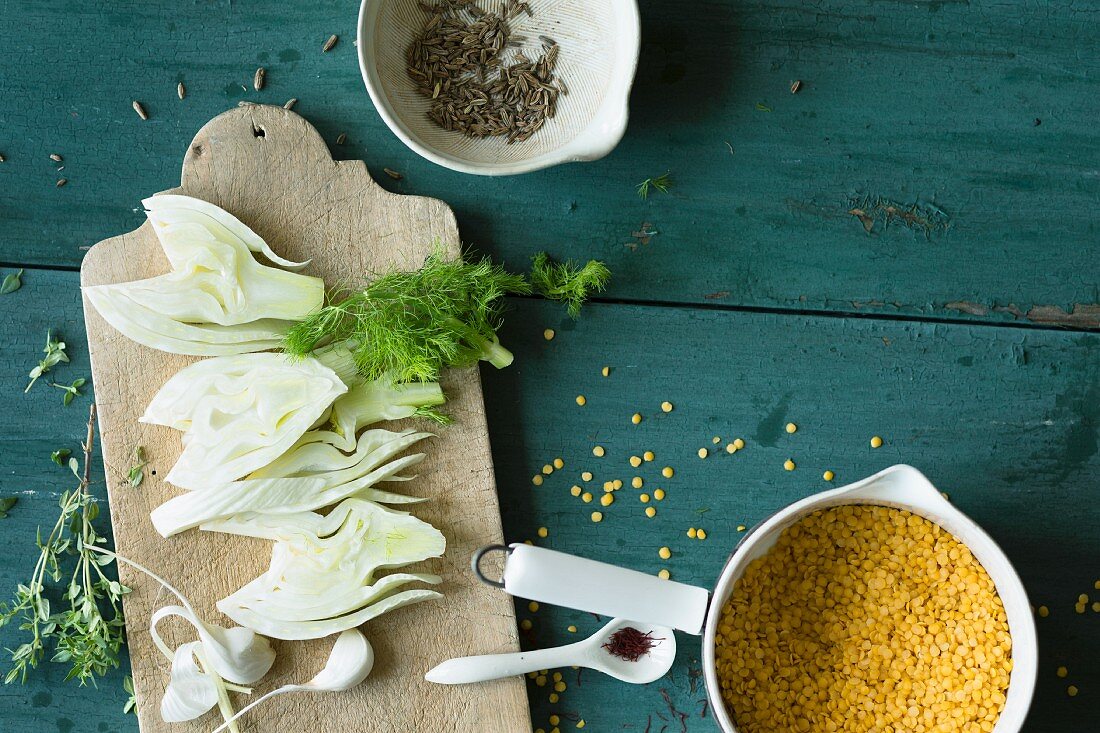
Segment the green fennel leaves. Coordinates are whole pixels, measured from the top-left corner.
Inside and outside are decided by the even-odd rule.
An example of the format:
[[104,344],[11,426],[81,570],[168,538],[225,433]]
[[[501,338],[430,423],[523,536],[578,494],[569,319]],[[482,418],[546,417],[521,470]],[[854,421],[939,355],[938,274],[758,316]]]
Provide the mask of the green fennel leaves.
[[530,281],[536,292],[549,299],[566,302],[569,315],[575,319],[579,314],[581,306],[593,292],[602,292],[610,278],[610,272],[604,263],[592,260],[582,266],[571,260],[560,263],[553,262],[545,252],[540,252],[533,259]]
[[10,497],[0,497],[0,519],[7,518],[9,511],[19,502],[17,497],[12,496]]

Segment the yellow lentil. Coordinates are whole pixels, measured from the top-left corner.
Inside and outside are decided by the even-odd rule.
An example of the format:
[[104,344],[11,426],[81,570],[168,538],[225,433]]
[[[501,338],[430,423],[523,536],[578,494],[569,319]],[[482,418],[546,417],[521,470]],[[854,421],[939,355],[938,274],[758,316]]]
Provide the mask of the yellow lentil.
[[532,477],[532,481],[533,485],[537,486],[541,486],[544,481],[542,474],[537,474]]
[[587,482],[592,480],[593,475],[590,471],[584,471],[580,474],[583,481]]
[[590,503],[593,499],[593,495],[589,492],[584,492],[581,497],[582,501],[585,503]]
[[639,456],[632,456],[629,458],[629,462],[632,467],[636,467],[641,466],[642,460]]
[[658,553],[659,557],[663,559],[669,559],[671,556],[671,550],[666,546],[659,548]]
[[661,407],[662,411],[666,413],[670,413],[674,408],[673,404],[669,401],[665,401],[661,403]]
[[536,613],[539,609],[539,604],[535,601],[529,601],[528,608],[531,613]]
[[747,529],[745,525],[737,525],[736,530],[739,532],[743,532]]
[[602,376],[607,377],[610,375],[610,367],[608,366],[604,366],[601,370],[601,372]]
[[1067,694],[1071,697],[1075,697],[1078,693],[1078,689],[1075,685],[1071,685],[1067,687]]
[[576,727],[579,728],[584,728],[586,724],[584,719],[581,719],[577,722]]
[[614,501],[614,495],[611,493],[605,493],[601,498],[600,502],[602,506],[607,507],[611,505]]
[[578,628],[574,625],[570,625],[567,627],[567,631],[571,633],[576,633]]
[[567,688],[567,684],[563,681],[559,681],[554,684],[554,690],[559,693],[564,692]]
[[1100,601],[1096,601],[1091,604],[1091,607],[1092,611],[1096,612],[1100,612]]
[[603,482],[602,488],[605,492],[609,492],[614,491],[614,482],[610,480]]
[[826,481],[832,481],[835,476],[834,472],[830,470],[826,470],[823,474],[823,479]]
[[1056,671],[1056,675],[1060,678],[1065,678],[1068,674],[1068,669],[1064,666],[1059,666]]
[[[560,728],[556,726],[554,726],[550,731],[549,733],[561,733]],[[556,693],[550,693],[556,698],[550,702],[555,702],[557,701],[557,697]]]
[[1077,602],[1081,604],[1087,604],[1089,601],[1089,596],[1086,594],[1080,594]]
[[735,453],[738,449],[736,447],[733,443],[728,443],[725,448],[727,453],[731,454]]
[[705,540],[707,535],[704,529],[699,528],[696,534],[697,539],[701,540]]
[[580,486],[574,484],[570,490],[571,495],[575,497],[582,495],[582,490]]
[[734,445],[737,450],[742,450],[745,446],[745,442],[742,438],[738,438],[734,440]]
[[634,476],[632,480],[631,484],[633,488],[638,489],[642,488],[644,484],[643,479],[639,476]]
[[[553,692],[548,695],[548,701],[551,703],[557,703],[560,699],[558,693]],[[551,733],[553,733],[553,730],[560,730],[556,728],[552,729]]]
[[560,681],[562,680],[563,676],[561,672],[554,672],[552,678],[555,682]]
[[559,715],[554,714],[550,714],[548,721],[551,726],[559,725],[560,721]]
[[534,733],[545,733],[545,730],[541,728],[536,728],[538,729],[535,729]]
[[663,477],[668,478],[672,478],[674,475],[674,471],[671,467],[667,466],[663,468],[661,472]]
[[716,445],[721,443],[721,438],[720,436],[716,436],[712,438],[712,443]]
[[540,538],[546,538],[548,535],[548,528],[544,527],[538,528],[537,533]]
[[883,443],[883,439],[881,437],[876,435],[870,439],[870,444],[872,448],[877,448],[881,447]]
[[708,456],[709,452],[707,448],[702,447],[698,449],[697,454],[700,459],[704,459]]
[[575,398],[577,406],[584,406],[586,403],[586,399],[584,395],[579,395]]
[[1100,590],[1100,580],[1096,580],[1094,583],[1094,589]]
[[650,497],[647,493],[643,493],[639,495],[639,500],[643,503],[647,503],[650,501]]
[[555,336],[555,330],[548,328],[543,330],[543,335],[544,339],[548,341],[552,340]]
[[520,623],[521,629],[526,630],[531,630],[533,626],[531,620],[527,619],[523,619]]
[[535,679],[536,686],[543,687],[547,684],[547,677],[543,674],[539,674]]
[[658,577],[662,579],[666,580],[670,579],[670,571],[667,569],[661,569],[658,573]]
[[524,544],[529,545],[533,545],[533,541],[529,539],[525,540],[524,539]]
[[555,468],[556,469],[560,469],[564,468],[564,462],[562,458],[558,457],[553,460],[552,462]]
[[791,471],[795,470],[796,466],[795,462],[791,459],[787,459],[784,463],[784,467],[786,471]]
[[657,512],[655,508],[650,506],[645,509],[645,513],[647,517],[651,518],[655,517]]
[[549,464],[545,464],[542,468],[542,474],[548,475],[552,474],[554,470],[553,466]]
[[[655,455],[653,451],[645,451],[643,454],[643,460],[647,462],[651,462],[655,459]],[[1097,588],[1100,589],[1100,581],[1097,581]]]
[[603,457],[606,451],[605,451],[604,447],[597,445],[592,450],[593,455],[597,457]]
[[534,679],[536,678],[538,673],[536,671],[532,671],[527,673],[527,677],[533,680]]
[[846,731],[856,733],[890,730],[912,733],[991,731],[1003,707],[1012,664],[1007,615],[989,576],[966,547],[942,528],[905,510],[868,506],[839,506],[815,512],[782,532],[773,549],[750,563],[723,607],[716,640],[716,669],[720,690],[740,730],[749,733],[780,731]]
[[1086,610],[1086,605],[1078,602],[1075,606],[1075,612],[1079,614],[1084,614]]
[[620,490],[623,486],[623,482],[619,479],[614,479],[612,485],[614,490]]
[[665,496],[665,492],[662,488],[657,488],[653,493],[653,498],[658,501],[662,501]]
[[603,518],[602,512],[597,511],[591,512],[591,521],[597,523],[601,522]]
[[686,533],[688,537],[694,539],[697,535],[697,529],[691,526]]
[[641,423],[643,419],[641,413],[634,413],[631,418],[632,423],[636,425]]
[[788,423],[785,429],[788,434],[792,434],[796,432],[798,428],[796,424],[792,423]]
[[1041,605],[1038,609],[1038,616],[1045,618],[1049,616],[1049,609],[1046,605]]

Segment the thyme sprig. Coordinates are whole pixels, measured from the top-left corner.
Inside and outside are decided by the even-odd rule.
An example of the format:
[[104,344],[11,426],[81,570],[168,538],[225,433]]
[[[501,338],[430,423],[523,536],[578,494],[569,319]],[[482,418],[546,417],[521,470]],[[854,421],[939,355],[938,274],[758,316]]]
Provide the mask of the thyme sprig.
[[52,333],[48,330],[45,346],[43,350],[46,356],[28,373],[30,381],[25,390],[26,394],[39,378],[57,364],[69,362],[69,358],[65,351],[66,343],[52,337]]
[[[78,482],[75,489],[63,493],[59,501],[60,516],[44,540],[40,528],[37,540],[40,553],[29,582],[17,585],[14,601],[0,604],[0,627],[14,622],[31,636],[30,640],[10,651],[12,666],[4,678],[4,683],[23,682],[52,647],[51,661],[71,665],[65,680],[76,679],[82,684],[91,683],[119,665],[119,653],[124,643],[124,623],[120,598],[131,590],[105,575],[103,568],[112,562],[112,556],[98,555],[94,550],[107,542],[92,525],[99,513],[99,505],[89,489],[94,436],[95,404],[90,409],[86,440],[83,444],[84,462],[82,469],[75,457],[68,460],[68,467]],[[58,587],[65,587],[62,596],[68,608],[52,613],[49,597]],[[63,575],[68,574],[70,561],[73,566],[66,586],[61,586]]]
[[78,378],[68,385],[51,382],[51,386],[58,388],[64,391],[63,399],[63,403],[66,407],[72,402],[75,397],[83,395],[80,390],[86,382],[86,378]]

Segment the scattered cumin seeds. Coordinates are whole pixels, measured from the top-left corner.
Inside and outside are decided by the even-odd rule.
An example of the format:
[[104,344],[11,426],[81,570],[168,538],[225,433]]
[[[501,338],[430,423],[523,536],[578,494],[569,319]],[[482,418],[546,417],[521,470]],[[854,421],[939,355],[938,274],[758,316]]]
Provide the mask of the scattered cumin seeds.
[[142,120],[148,120],[148,115],[142,104],[138,101],[134,100],[132,104],[133,109]]
[[5,159],[3,155],[1,153],[0,156],[0,163],[6,162],[5,161]]
[[291,98],[284,103],[283,108],[287,110],[291,110],[297,102],[297,98]]
[[56,187],[62,187],[67,184],[67,179],[65,178],[59,178],[56,183]]
[[266,69],[263,67],[258,67],[255,73],[253,82],[253,86],[256,91],[261,91],[264,87],[266,79]]
[[801,89],[802,83],[800,80],[795,80],[791,85],[790,90],[792,94],[795,94]]
[[49,156],[52,161],[57,162],[59,163],[63,161],[63,157],[61,155],[54,153],[53,153]]
[[324,43],[322,47],[322,52],[326,53],[333,49],[337,45],[338,39],[339,41],[337,34],[332,34]]
[[239,107],[258,106],[256,103],[248,100],[241,100],[237,102]]
[[186,95],[186,87],[182,81],[177,84],[177,94],[180,100],[185,99]]
[[346,133],[340,133],[335,141],[337,145],[343,145],[347,142],[347,137]]
[[389,168],[383,168],[384,172],[393,180],[402,180],[404,176],[399,172]]

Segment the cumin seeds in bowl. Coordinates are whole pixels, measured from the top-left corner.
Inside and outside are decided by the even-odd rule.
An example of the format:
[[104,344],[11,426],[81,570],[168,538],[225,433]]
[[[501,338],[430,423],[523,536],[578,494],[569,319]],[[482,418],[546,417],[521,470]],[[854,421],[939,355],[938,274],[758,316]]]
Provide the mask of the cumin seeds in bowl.
[[363,0],[360,16],[358,54],[364,79],[378,112],[397,135],[412,149],[435,163],[464,172],[491,175],[519,173],[570,161],[596,159],[611,151],[626,129],[628,95],[637,61],[639,34],[638,12],[632,0]]

